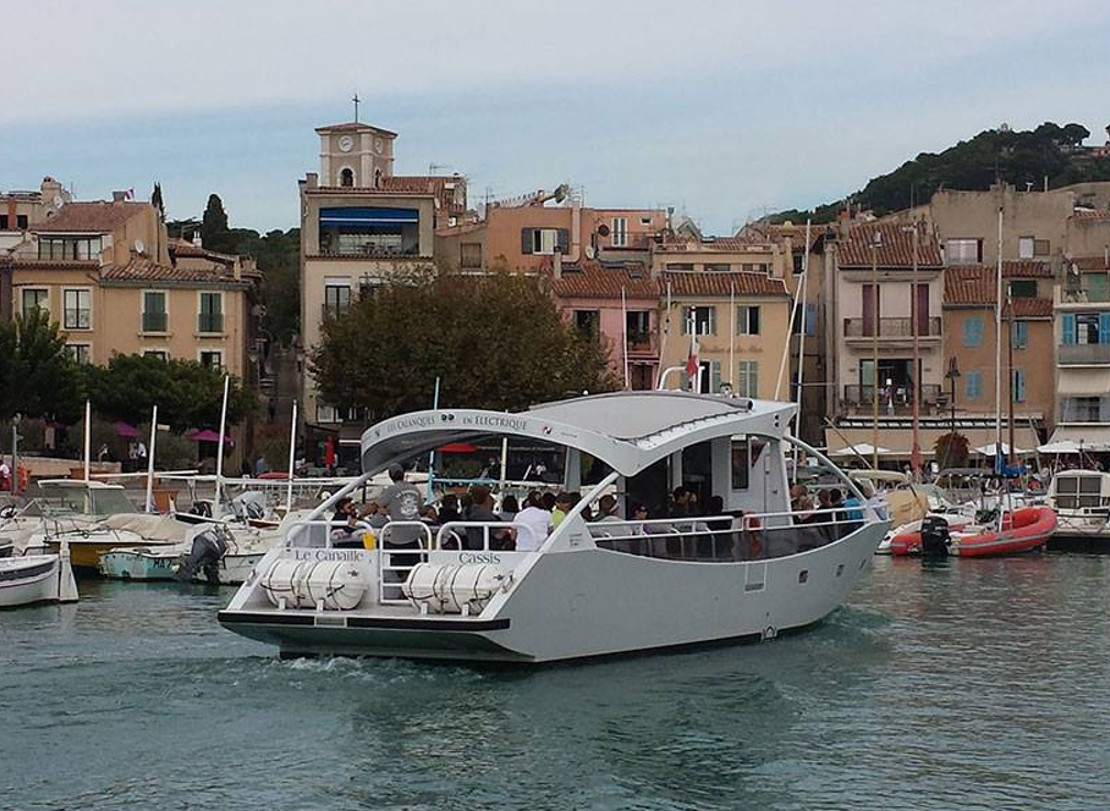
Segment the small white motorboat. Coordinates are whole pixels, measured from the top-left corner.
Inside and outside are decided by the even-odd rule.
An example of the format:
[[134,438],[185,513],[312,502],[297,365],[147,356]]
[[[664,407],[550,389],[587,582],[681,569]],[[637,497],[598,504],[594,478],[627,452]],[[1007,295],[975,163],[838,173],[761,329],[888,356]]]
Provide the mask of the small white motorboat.
[[48,602],[73,602],[79,598],[71,566],[68,546],[63,544],[60,553],[0,558],[0,609]]

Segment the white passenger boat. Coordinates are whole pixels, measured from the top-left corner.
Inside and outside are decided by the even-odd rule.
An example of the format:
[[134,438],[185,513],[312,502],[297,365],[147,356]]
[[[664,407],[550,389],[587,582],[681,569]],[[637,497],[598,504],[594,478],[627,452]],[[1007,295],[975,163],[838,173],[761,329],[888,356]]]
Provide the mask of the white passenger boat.
[[0,558],[0,609],[46,602],[69,602],[78,600],[78,593],[71,566],[68,546],[63,545],[60,553]]
[[[361,440],[363,479],[450,442],[476,441],[492,435],[529,446],[552,445],[565,449],[564,489],[586,491],[559,526],[532,551],[507,550],[490,540],[508,529],[525,539],[526,525],[495,522],[448,523],[434,533],[416,522],[388,524],[375,550],[332,548],[326,520],[338,499],[358,486],[358,480],[315,510],[310,521],[291,528],[285,545],[268,553],[218,618],[227,629],[278,646],[282,655],[365,655],[476,661],[540,663],[719,642],[766,639],[819,622],[839,605],[870,561],[889,524],[865,505],[852,520],[791,514],[784,447],[796,443],[863,500],[856,486],[823,455],[786,434],[794,405],[672,392],[620,392],[539,405],[521,413],[455,409],[423,411],[388,419],[366,430]],[[723,499],[723,514],[587,522],[583,511],[615,486],[622,506],[643,501],[658,516],[672,487],[692,486],[705,504],[712,495]],[[401,551],[390,547],[391,535],[418,532],[423,547]],[[450,541],[461,534],[463,549]]]

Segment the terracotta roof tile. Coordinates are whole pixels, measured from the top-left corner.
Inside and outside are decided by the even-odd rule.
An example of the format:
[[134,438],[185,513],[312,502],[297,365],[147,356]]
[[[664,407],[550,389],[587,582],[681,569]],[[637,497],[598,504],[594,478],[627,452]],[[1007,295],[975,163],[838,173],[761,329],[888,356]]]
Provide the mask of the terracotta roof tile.
[[236,280],[232,273],[222,268],[198,268],[162,265],[145,258],[135,257],[126,265],[111,265],[101,268],[101,279],[108,282],[192,283],[205,284],[249,283],[256,274],[244,274],[244,279]]
[[1072,257],[1066,260],[1066,264],[1082,272],[1110,272],[1110,263],[1104,255],[1096,256]]
[[[905,226],[901,223],[885,222],[875,222],[854,225],[837,247],[838,266],[842,268],[870,268],[872,264],[872,238],[875,233],[881,234],[881,244],[875,252],[875,260],[878,268],[912,268],[914,255],[912,231],[904,231]],[[923,268],[935,268],[943,265],[939,246],[932,232],[922,228],[918,242],[918,267]]]
[[1003,260],[1003,278],[1052,278],[1053,274],[1050,262],[1035,260]]
[[[629,299],[660,299],[660,286],[643,264],[638,262],[614,264],[604,264],[596,260],[585,260],[575,264],[564,263],[561,278],[552,278],[552,289],[558,298],[586,298],[621,299],[622,288]],[[541,267],[541,272],[553,275],[553,262],[547,259]]]
[[[995,268],[984,266],[956,266],[947,268],[944,272],[944,306],[972,307],[994,309],[997,301],[997,281]],[[1012,301],[1016,317],[1050,317],[1054,311],[1052,299],[1016,297]]]
[[668,283],[672,294],[682,296],[729,296],[734,290],[736,295],[787,295],[785,284],[782,279],[773,278],[763,273],[749,272],[714,272],[666,271],[661,276],[662,287],[665,292]]
[[169,242],[169,252],[172,257],[204,258],[223,264],[233,264],[236,260],[237,256],[212,251],[185,240],[175,240]]
[[1103,210],[1077,209],[1072,212],[1071,218],[1077,220],[1110,220],[1110,211]]
[[46,221],[31,228],[35,233],[110,233],[125,222],[152,205],[144,202],[116,202],[97,201],[93,202],[75,202],[66,204],[52,217]]
[[[1039,298],[1014,298],[1012,302],[1015,317],[1022,318],[1049,317],[1053,317],[1053,303],[1051,299]],[[1008,314],[1004,309],[1004,315]]]

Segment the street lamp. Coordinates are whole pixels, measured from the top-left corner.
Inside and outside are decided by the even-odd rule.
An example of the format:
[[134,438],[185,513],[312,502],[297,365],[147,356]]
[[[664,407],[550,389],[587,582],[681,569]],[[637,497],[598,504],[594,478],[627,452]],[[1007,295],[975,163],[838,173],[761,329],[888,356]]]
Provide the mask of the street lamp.
[[872,371],[873,403],[873,460],[873,469],[879,469],[878,454],[879,442],[878,438],[879,388],[878,351],[880,326],[879,309],[880,305],[877,270],[877,251],[882,245],[882,233],[877,226],[871,235],[872,281],[872,308],[871,319],[873,367]]
[[949,362],[948,369],[945,376],[948,379],[950,388],[950,402],[951,412],[950,435],[949,442],[946,449],[945,466],[947,468],[951,449],[956,431],[956,383],[961,374],[959,370],[956,356],[951,356]]

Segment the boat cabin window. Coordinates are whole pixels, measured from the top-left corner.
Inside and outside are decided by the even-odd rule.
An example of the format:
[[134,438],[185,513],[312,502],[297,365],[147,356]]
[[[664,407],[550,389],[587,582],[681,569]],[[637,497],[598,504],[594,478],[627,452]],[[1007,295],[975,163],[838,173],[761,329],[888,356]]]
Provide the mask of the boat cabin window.
[[766,443],[757,439],[746,437],[737,436],[732,438],[731,455],[731,486],[733,490],[746,490],[750,488],[751,471],[759,461]]
[[1076,476],[1058,475],[1056,482],[1056,507],[1066,509],[1073,509],[1096,508],[1103,506],[1101,494],[1102,477],[1098,476]]

